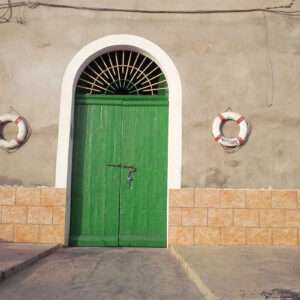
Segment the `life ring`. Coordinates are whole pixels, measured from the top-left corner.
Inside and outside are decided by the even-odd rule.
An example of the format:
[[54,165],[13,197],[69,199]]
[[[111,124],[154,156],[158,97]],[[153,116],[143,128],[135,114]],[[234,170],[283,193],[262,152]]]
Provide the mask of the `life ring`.
[[27,128],[25,120],[19,115],[14,113],[7,113],[1,116],[0,117],[0,129],[5,123],[10,122],[14,122],[18,127],[18,133],[17,137],[9,141],[5,139],[0,134],[0,147],[2,147],[8,149],[12,149],[17,147],[21,145],[25,140],[27,136]]
[[[216,141],[224,146],[229,147],[234,147],[238,146],[242,144],[246,141],[249,131],[247,122],[245,118],[239,114],[234,112],[224,112],[220,114],[215,118],[215,119],[212,126],[212,133],[215,140]],[[227,120],[232,120],[238,123],[240,128],[239,135],[237,138],[230,139],[223,136],[221,132],[221,125]]]

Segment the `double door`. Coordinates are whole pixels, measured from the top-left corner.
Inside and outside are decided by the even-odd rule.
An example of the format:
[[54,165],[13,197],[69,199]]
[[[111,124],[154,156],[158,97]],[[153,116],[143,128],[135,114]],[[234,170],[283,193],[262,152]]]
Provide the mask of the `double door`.
[[96,96],[78,95],[75,100],[72,171],[70,246],[135,246],[166,247],[167,178],[168,113],[168,101],[166,97],[156,96]]

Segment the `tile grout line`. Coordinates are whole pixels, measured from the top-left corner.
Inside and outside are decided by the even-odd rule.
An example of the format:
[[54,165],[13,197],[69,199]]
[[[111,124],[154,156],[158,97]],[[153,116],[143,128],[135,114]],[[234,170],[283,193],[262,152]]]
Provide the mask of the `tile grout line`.
[[[40,207],[41,207],[40,211],[42,212],[42,188],[40,188]],[[41,224],[38,224],[38,243],[40,243],[40,228]],[[43,223],[41,221],[42,221],[41,219],[40,222],[38,223]]]
[[271,245],[274,246],[273,232],[273,228],[271,226],[270,230],[271,228]]
[[180,216],[181,222],[180,226],[183,226],[182,217],[182,209],[184,208],[180,207]]
[[[15,241],[15,224],[12,224],[13,230],[13,239],[12,239],[14,243]],[[17,188],[15,188],[14,193],[15,198],[14,196],[15,199],[14,204],[16,206],[17,205],[16,200]]]
[[[274,246],[274,234],[273,227],[271,227],[271,231],[272,235],[271,234],[272,240],[272,246]],[[274,209],[273,204],[273,191],[271,191],[271,209]]]
[[195,246],[195,228],[193,225],[193,246]]
[[195,208],[195,189],[193,189],[193,208]]
[[237,209],[233,208],[232,207],[233,213],[233,226],[231,227],[236,227],[235,224],[235,216],[236,212],[234,211]]
[[224,228],[220,226],[219,229],[220,227],[220,245],[223,245],[222,232],[222,228]]

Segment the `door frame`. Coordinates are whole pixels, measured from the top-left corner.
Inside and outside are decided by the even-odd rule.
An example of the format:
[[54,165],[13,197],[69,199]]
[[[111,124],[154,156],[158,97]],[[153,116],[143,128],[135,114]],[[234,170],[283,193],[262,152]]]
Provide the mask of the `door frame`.
[[[59,124],[57,153],[56,166],[56,177],[55,188],[66,188],[66,205],[65,228],[65,245],[69,244],[71,193],[72,155],[73,149],[74,101],[76,86],[79,76],[86,66],[95,58],[107,52],[117,50],[131,50],[140,52],[154,60],[163,72],[167,81],[169,90],[169,110],[168,133],[168,163],[167,190],[181,188],[182,137],[182,96],[181,81],[176,67],[170,58],[160,47],[146,39],[133,35],[119,34],[121,35],[110,35],[99,39],[89,44],[83,48],[72,58],[65,71],[62,83]],[[167,233],[168,231],[169,205],[169,192],[167,198]],[[167,245],[168,243],[168,234],[167,236]]]

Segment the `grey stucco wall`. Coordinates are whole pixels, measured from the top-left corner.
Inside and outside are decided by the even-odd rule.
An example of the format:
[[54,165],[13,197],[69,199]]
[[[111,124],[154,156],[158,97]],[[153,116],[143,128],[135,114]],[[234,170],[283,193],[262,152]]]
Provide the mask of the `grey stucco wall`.
[[[300,18],[269,14],[265,14],[265,20],[262,12],[233,14],[188,15],[160,15],[102,12],[97,12],[39,7],[35,9],[25,9],[26,26],[13,22],[0,25],[0,116],[12,106],[28,120],[32,128],[32,135],[29,142],[12,155],[0,150],[0,184],[34,186],[45,185],[54,187],[61,83],[66,66],[75,54],[84,46],[94,40],[106,35],[123,33],[141,36],[159,45],[171,58],[178,69],[182,81],[183,95],[183,144],[182,187],[270,188],[287,189],[300,188],[300,141],[299,136],[300,116],[299,86],[300,70]],[[211,125],[214,117],[229,107],[243,115],[252,123],[252,133],[247,144],[235,153],[226,153],[211,137]],[[249,1],[228,1],[226,5],[218,1],[191,1],[172,7],[172,1],[157,2],[145,1],[142,8],[151,9],[187,9],[244,8],[286,4],[286,1],[252,1],[250,7]],[[114,1],[114,6],[141,8],[139,1]],[[96,6],[96,1],[85,1],[85,5]],[[13,19],[23,12],[19,9],[15,9]],[[107,1],[102,1],[103,6],[113,6]],[[80,4],[78,1],[62,1],[66,3]],[[300,8],[296,2],[294,9]]]

